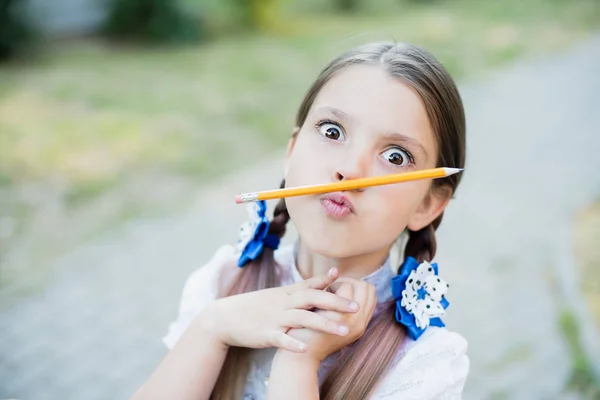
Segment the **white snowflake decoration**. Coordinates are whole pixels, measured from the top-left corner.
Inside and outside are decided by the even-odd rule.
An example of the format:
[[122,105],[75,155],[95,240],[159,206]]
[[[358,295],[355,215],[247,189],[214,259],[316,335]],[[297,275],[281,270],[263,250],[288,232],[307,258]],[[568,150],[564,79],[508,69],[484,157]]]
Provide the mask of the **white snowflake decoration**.
[[252,239],[254,236],[257,226],[261,222],[261,218],[259,214],[260,208],[257,202],[247,203],[246,209],[248,214],[248,220],[241,225],[239,229],[238,239],[237,246],[237,250],[241,252]]
[[414,315],[417,327],[423,329],[429,325],[430,319],[443,316],[446,312],[440,302],[448,289],[448,284],[436,275],[432,266],[427,262],[423,262],[414,270],[410,274],[406,281],[406,288],[402,292],[401,305],[410,313]]

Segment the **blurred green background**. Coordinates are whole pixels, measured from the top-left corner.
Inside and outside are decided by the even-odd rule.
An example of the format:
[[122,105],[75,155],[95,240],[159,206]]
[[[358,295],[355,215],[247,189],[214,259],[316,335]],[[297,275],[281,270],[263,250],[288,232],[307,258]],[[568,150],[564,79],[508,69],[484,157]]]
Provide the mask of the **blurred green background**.
[[[50,13],[51,3],[0,0],[0,189],[0,291],[19,279],[11,299],[38,291],[48,279],[51,261],[81,244],[112,231],[132,219],[162,215],[188,206],[198,188],[209,186],[224,175],[280,154],[290,135],[296,110],[309,84],[330,59],[347,48],[371,40],[398,40],[423,46],[437,56],[459,82],[479,82],[494,70],[520,60],[564,50],[588,37],[600,28],[600,7],[597,0],[517,0],[495,1],[457,0],[326,0],[223,0],[120,0],[106,2],[95,21],[72,31],[44,26],[44,13]],[[598,305],[600,258],[597,251],[600,240],[599,206],[591,205],[578,225],[577,255],[586,286],[582,289],[600,325],[600,309]],[[583,390],[598,390],[583,356],[574,341],[574,357],[582,358]],[[567,314],[561,322],[566,335],[576,336]]]
[[[179,2],[156,0],[115,1],[97,34],[61,36],[52,40],[33,31],[34,47],[12,53],[27,56],[6,61],[0,68],[0,179],[3,247],[9,248],[24,238],[35,250],[15,265],[4,265],[3,282],[14,272],[36,273],[40,267],[37,257],[44,259],[136,215],[162,212],[185,201],[187,191],[203,182],[251,163],[284,146],[291,131],[295,111],[306,89],[319,70],[336,54],[353,45],[370,40],[389,39],[412,42],[431,50],[457,79],[474,81],[487,71],[520,58],[561,49],[580,40],[600,25],[600,12],[596,0],[513,0],[493,2],[471,0],[321,1],[262,0],[187,0]],[[54,226],[72,226],[68,231],[55,232]]]

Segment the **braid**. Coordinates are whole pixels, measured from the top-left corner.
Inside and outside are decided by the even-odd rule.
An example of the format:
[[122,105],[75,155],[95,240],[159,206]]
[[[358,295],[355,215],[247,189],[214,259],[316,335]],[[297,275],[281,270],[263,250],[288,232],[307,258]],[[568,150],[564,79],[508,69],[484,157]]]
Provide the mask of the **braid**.
[[443,212],[431,223],[425,227],[417,231],[410,231],[409,239],[406,246],[405,254],[414,258],[420,263],[424,261],[430,261],[434,258],[437,248],[435,232],[441,223],[443,216]]
[[[241,269],[229,288],[224,293],[224,297],[274,287],[278,285],[275,265],[274,252],[273,248],[265,247],[262,252],[256,259],[249,262]],[[228,400],[241,397],[242,389],[250,367],[250,350],[246,348],[232,347],[229,350],[211,396],[211,400]],[[269,227],[269,232],[283,238],[286,231],[286,225],[290,218],[284,199],[281,199],[275,207],[272,220]],[[283,180],[279,188],[285,187],[285,180]]]
[[[284,198],[281,198],[274,209],[273,218],[270,224],[269,233],[277,235],[281,238],[285,235],[286,231],[286,226],[290,218],[286,205]],[[285,179],[280,183],[280,188],[285,188]]]

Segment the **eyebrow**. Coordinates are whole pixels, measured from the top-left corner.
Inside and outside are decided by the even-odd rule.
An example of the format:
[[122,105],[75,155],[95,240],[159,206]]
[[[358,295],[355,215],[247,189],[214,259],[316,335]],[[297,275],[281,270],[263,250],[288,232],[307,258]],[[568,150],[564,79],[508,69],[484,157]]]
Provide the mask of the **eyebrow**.
[[425,148],[421,143],[414,139],[405,135],[395,132],[388,132],[384,134],[384,138],[391,140],[408,143],[411,147],[415,147],[421,152],[422,152],[426,159],[428,158],[428,154]]
[[347,120],[349,119],[349,115],[343,111],[333,107],[327,106],[321,106],[323,107],[319,107],[316,111],[323,111],[331,114],[341,119]]
[[[425,148],[421,143],[414,139],[408,136],[395,132],[387,132],[384,134],[384,138],[390,140],[407,143],[412,147],[417,148],[428,160],[428,154]],[[329,106],[323,106],[316,109],[316,111],[321,112],[327,112],[343,120],[349,120],[349,115],[343,111],[333,107]]]

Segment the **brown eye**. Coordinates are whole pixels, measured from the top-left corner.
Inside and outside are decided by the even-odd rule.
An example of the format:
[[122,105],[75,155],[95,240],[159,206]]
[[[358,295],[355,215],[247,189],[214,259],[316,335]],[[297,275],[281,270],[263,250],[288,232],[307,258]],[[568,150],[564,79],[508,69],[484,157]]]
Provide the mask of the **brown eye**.
[[389,162],[395,165],[402,166],[412,163],[412,159],[410,155],[406,151],[399,148],[390,148],[382,153],[383,158]]
[[321,134],[327,138],[331,140],[338,140],[344,137],[342,130],[339,125],[332,123],[326,122],[321,124],[320,124],[318,128]]

